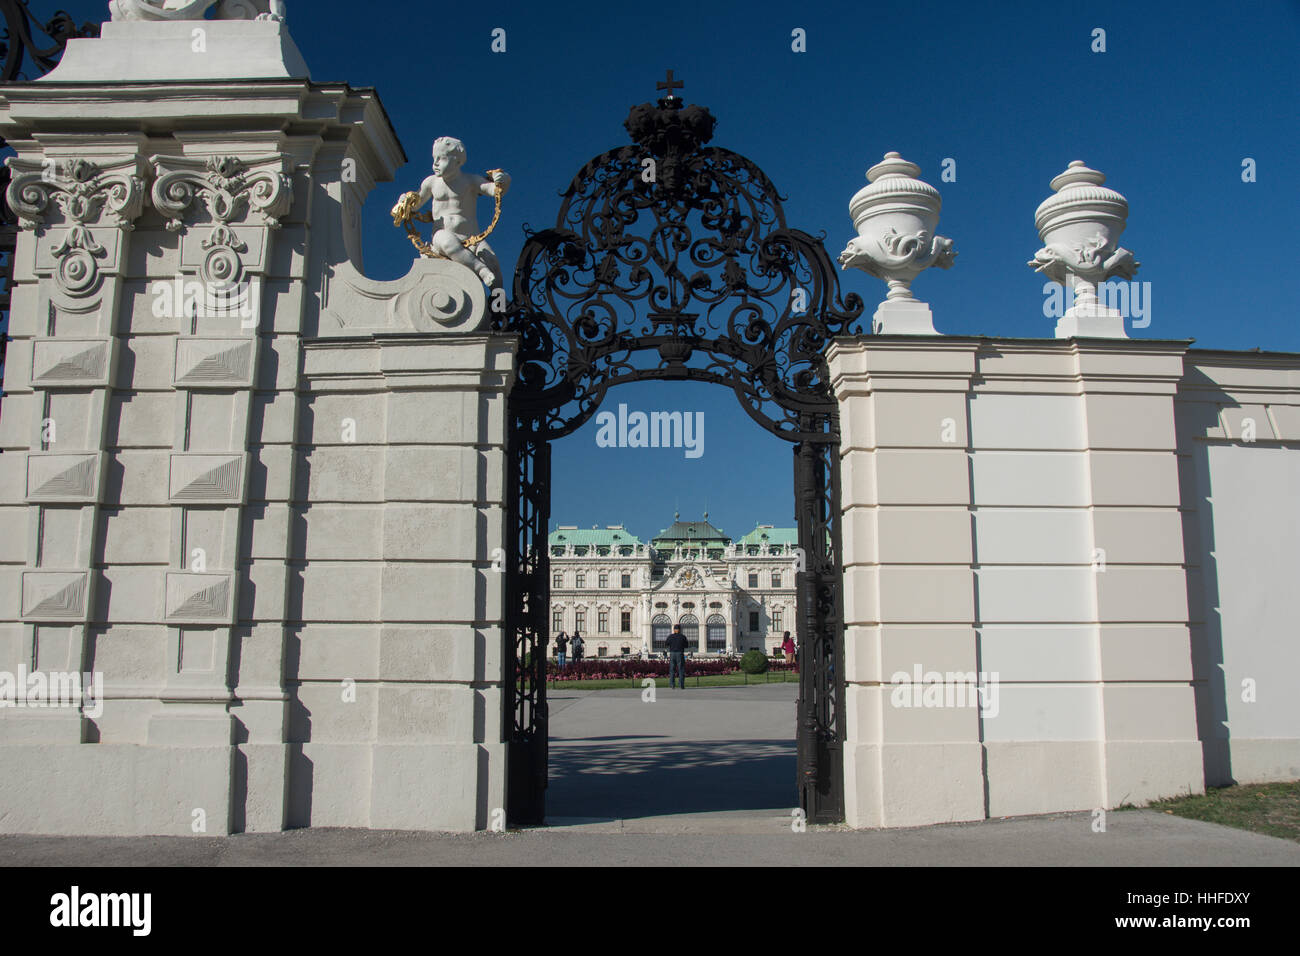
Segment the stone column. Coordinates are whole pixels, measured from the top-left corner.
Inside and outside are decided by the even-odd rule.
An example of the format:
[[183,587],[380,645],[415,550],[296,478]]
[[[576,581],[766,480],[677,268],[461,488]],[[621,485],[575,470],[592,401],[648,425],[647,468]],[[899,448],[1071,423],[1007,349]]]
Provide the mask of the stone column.
[[1086,438],[1090,450],[1089,479],[1096,609],[1103,746],[1103,806],[1110,808],[1176,794],[1202,792],[1206,783],[1197,726],[1186,565],[1174,398],[1183,375],[1186,343],[1139,341],[1112,342],[1079,340],[1071,343],[1082,395]]
[[[486,319],[486,292],[472,272],[451,262],[419,259],[406,279],[376,284],[349,272],[331,285],[322,335],[305,345],[302,392],[308,405],[299,439],[300,478],[293,497],[304,513],[297,545],[302,568],[292,606],[303,622],[296,632],[297,662],[289,671],[302,707],[289,732],[295,746],[290,799],[291,824],[465,830],[488,827],[493,811],[504,807],[505,773],[502,709],[506,393],[513,379],[515,338],[479,331]],[[376,299],[393,305],[375,310]],[[349,326],[341,334],[335,316]]]
[[[152,204],[166,219],[166,229],[175,235],[173,292],[166,296],[167,280],[155,280],[151,293],[171,309],[156,309],[177,335],[167,340],[174,349],[172,453],[168,457],[165,493],[159,497],[170,506],[170,536],[163,611],[167,627],[167,658],[175,664],[163,674],[162,707],[151,716],[147,740],[162,745],[231,744],[233,694],[227,678],[242,588],[238,560],[244,552],[255,376],[263,368],[262,304],[280,221],[293,202],[288,157],[281,152],[259,153],[241,143],[240,155],[227,152],[230,143],[200,135],[181,138],[188,154],[153,156]],[[254,723],[263,700],[249,699],[240,707],[245,728]],[[279,829],[284,819],[253,820],[255,828]],[[272,703],[284,700],[281,688],[269,687]],[[275,789],[283,793],[283,751]]]
[[[105,450],[113,444],[115,393],[121,344],[123,283],[130,256],[130,240],[145,199],[139,136],[62,135],[9,142],[19,153],[7,162],[14,173],[7,197],[20,222],[5,378],[3,445],[10,453],[0,456],[14,557],[24,556],[25,565],[0,568],[17,621],[9,627],[0,670],[81,673],[93,666],[95,605],[105,597],[98,550],[105,523],[104,495],[110,466]],[[75,745],[98,736],[98,725],[80,700],[66,700],[58,708],[8,710],[0,724],[0,741],[25,745],[6,773],[24,774],[25,756],[40,762],[44,745]]]
[[925,707],[916,673],[978,671],[971,544],[971,486],[967,456],[967,396],[975,369],[975,342],[953,338],[837,339],[828,357],[834,391],[840,406],[847,691],[844,750],[847,823],[854,826],[901,826],[984,818],[984,803],[979,714],[974,707]]

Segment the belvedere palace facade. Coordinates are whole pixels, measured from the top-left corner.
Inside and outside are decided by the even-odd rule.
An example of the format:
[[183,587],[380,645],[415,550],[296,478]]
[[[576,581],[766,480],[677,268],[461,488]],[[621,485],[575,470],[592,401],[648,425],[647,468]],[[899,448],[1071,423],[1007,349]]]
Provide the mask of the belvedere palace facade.
[[683,521],[676,514],[674,523],[646,544],[620,524],[587,530],[561,524],[547,536],[551,557],[551,605],[549,654],[555,655],[554,639],[562,632],[583,635],[586,658],[613,657],[663,652],[673,625],[679,624],[697,654],[721,655],[759,649],[769,653],[781,645],[784,630],[794,631],[796,601],[795,574],[798,568],[797,529],[759,525],[737,541],[709,523],[707,511],[702,521]]

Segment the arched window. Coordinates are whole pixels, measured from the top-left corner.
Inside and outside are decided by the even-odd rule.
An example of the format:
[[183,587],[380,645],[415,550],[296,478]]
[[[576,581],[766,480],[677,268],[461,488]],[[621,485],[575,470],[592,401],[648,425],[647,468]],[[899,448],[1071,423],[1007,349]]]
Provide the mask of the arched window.
[[706,624],[706,647],[709,652],[720,652],[726,649],[726,621],[721,615],[715,614],[708,617]]
[[687,642],[689,648],[698,648],[698,639],[699,623],[695,615],[687,613],[680,618],[681,631]]
[[667,647],[667,640],[671,627],[671,621],[667,615],[659,614],[652,619],[652,650],[657,651],[665,651]]

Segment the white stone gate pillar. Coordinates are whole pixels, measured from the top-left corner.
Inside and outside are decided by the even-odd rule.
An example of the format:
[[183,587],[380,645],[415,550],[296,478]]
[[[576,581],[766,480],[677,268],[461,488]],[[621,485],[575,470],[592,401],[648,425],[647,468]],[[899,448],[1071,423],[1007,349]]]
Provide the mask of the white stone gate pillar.
[[828,356],[842,423],[847,699],[845,758],[847,822],[860,826],[901,826],[996,816],[1105,808],[1203,789],[1194,705],[1173,404],[1186,344],[1173,342],[920,339],[887,336],[836,340]]
[[[360,275],[360,204],[375,182],[389,180],[405,158],[375,92],[311,81],[283,22],[215,20],[193,23],[112,22],[100,39],[74,40],[51,81],[6,87],[0,129],[17,154],[10,200],[20,217],[0,442],[0,672],[90,670],[103,675],[104,706],[0,711],[0,817],[11,832],[198,835],[310,825],[484,828],[504,799],[501,686],[505,395],[513,378],[513,338],[488,334],[486,293],[475,275],[451,263],[419,262],[402,282],[374,283]],[[203,52],[191,48],[193,30],[204,32]]]
[[[438,336],[372,336],[314,340],[305,346],[302,388],[308,404],[299,445],[300,465],[295,507],[302,515],[297,547],[303,564],[293,609],[303,622],[295,634],[299,652],[287,678],[298,687],[299,710],[290,732],[294,745],[290,824],[467,830],[489,826],[492,812],[505,806],[505,747],[502,738],[505,399],[513,374],[514,337],[471,332]],[[478,278],[458,264],[424,261],[413,274],[459,277],[476,284]]]
[[[967,461],[966,401],[975,367],[975,344],[951,338],[836,339],[828,356],[834,390],[840,404],[844,571],[846,703],[844,752],[847,823],[854,826],[901,826],[983,818],[984,806],[979,717],[974,708],[924,708],[916,673],[978,671],[969,508],[972,494]],[[895,674],[907,675],[900,685],[891,684]]]

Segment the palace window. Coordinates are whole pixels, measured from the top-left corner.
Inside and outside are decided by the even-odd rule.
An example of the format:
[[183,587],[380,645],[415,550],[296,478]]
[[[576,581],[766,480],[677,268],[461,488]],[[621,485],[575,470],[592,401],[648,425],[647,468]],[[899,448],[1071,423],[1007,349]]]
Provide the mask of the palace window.
[[556,571],[553,576],[553,588],[559,589],[564,587],[563,581],[564,577],[562,572]]
[[608,633],[609,629],[609,612],[603,610],[598,612],[598,633]]
[[749,588],[759,588],[759,574],[756,572],[751,572],[748,576]]
[[586,576],[584,572],[576,572],[576,582],[575,584],[576,588],[585,588],[585,580]]
[[625,589],[631,588],[631,575],[627,573],[623,573],[621,576],[621,587]]
[[629,633],[631,630],[631,611],[621,611],[621,633]]
[[575,631],[579,632],[585,629],[585,609],[575,609]]
[[600,572],[598,578],[598,588],[605,589],[609,587],[609,576],[607,572]]
[[652,650],[657,651],[665,651],[667,647],[667,639],[672,626],[668,615],[660,614],[654,617],[652,621]]
[[774,588],[778,588],[782,587],[782,577],[780,573],[773,571],[771,577],[771,586]]
[[752,633],[759,633],[759,612],[755,611],[751,611],[749,614],[749,631]]
[[720,652],[726,649],[726,621],[721,615],[710,615],[706,622],[706,649],[711,652]]
[[687,639],[688,648],[698,648],[699,628],[699,623],[695,615],[689,613],[682,616],[679,622],[681,626],[682,635]]
[[772,626],[774,631],[780,632],[783,628],[783,611],[780,609],[774,609],[772,612]]
[[553,610],[552,627],[552,633],[557,634],[563,630],[563,610]]

